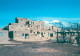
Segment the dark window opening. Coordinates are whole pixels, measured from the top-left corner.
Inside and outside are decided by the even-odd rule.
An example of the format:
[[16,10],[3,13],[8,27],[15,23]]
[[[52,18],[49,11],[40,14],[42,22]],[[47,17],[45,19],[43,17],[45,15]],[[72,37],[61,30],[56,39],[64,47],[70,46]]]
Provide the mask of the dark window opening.
[[50,28],[50,26],[48,30],[52,30]]
[[12,28],[14,28],[13,26]]
[[48,31],[48,35],[49,37],[49,33]]
[[8,34],[9,32],[9,36],[10,40],[13,40],[13,31],[9,31]]
[[30,33],[32,33],[32,30],[30,30]]
[[27,21],[26,24],[29,24],[29,21]]
[[20,20],[23,21],[23,19]]
[[28,25],[28,28],[30,28],[30,25]]
[[32,20],[31,23],[32,25]]
[[22,25],[21,27],[23,27]]
[[37,30],[37,34],[40,34],[39,30],[38,32]]
[[34,22],[33,23],[34,25]]
[[18,19],[15,19],[15,23],[18,23]]
[[22,35],[23,39],[25,36],[24,32]]
[[50,33],[50,37],[53,37],[53,33]]
[[35,35],[35,32],[34,33]]
[[28,35],[30,34],[25,34],[25,40],[26,38],[26,37],[30,36]]
[[34,35],[37,36],[37,34]]
[[41,32],[41,36],[44,37],[43,32]]
[[53,25],[52,28],[53,30]]

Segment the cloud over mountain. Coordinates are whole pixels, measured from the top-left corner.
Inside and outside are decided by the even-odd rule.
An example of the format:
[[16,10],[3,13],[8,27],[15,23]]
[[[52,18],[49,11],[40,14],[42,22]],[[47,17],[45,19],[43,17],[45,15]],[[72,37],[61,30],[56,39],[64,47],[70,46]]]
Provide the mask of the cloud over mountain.
[[50,25],[60,27],[71,27],[76,26],[76,23],[80,23],[80,18],[61,18],[49,17],[35,17],[37,18],[33,18],[32,20],[39,21],[44,21],[46,25]]

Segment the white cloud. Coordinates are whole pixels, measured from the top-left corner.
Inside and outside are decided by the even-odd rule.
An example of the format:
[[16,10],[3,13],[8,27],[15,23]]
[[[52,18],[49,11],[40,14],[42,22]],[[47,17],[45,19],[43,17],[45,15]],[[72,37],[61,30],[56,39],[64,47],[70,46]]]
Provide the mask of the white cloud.
[[37,20],[42,21],[46,21],[53,22],[57,23],[55,22],[61,22],[59,21],[64,22],[69,22],[76,23],[76,22],[80,23],[80,18],[62,18],[56,17],[58,18],[54,17],[34,17],[29,19],[32,19],[30,20],[39,21]]
[[61,22],[58,20],[54,20],[51,22]]
[[50,22],[47,21],[43,21],[48,24]]

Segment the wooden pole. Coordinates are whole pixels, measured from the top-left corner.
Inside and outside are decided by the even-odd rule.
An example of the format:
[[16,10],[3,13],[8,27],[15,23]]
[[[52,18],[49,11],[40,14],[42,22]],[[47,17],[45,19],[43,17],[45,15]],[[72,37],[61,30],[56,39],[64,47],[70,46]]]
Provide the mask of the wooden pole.
[[78,32],[77,42],[79,45],[79,34],[78,23],[77,24],[77,34]]
[[57,43],[58,41],[58,29],[57,31]]
[[63,42],[65,42],[65,32],[63,30]]
[[71,43],[71,38],[72,34],[70,32],[70,38],[69,43]]

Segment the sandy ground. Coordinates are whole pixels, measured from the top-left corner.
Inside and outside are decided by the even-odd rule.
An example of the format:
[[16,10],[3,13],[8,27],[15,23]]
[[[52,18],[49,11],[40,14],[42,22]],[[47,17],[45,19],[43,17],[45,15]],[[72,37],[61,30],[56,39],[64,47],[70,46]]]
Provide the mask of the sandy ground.
[[[0,44],[0,56],[80,56],[80,45],[74,45],[67,43],[54,43],[53,41],[47,40],[49,41],[39,41],[29,42],[25,42],[13,41],[14,44]],[[17,43],[17,44],[16,45],[16,43]]]

